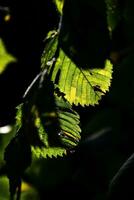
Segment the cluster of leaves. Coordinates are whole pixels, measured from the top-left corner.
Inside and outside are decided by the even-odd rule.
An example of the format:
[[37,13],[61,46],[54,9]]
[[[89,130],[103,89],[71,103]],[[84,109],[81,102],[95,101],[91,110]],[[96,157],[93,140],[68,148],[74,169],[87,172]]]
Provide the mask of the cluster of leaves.
[[[90,3],[87,1],[71,1],[55,1],[61,17],[57,30],[50,31],[45,40],[45,48],[41,58],[41,71],[29,86],[24,95],[22,104],[17,107],[16,122],[15,128],[17,133],[6,148],[4,158],[5,158],[7,174],[10,184],[10,190],[11,198],[13,198],[16,192],[20,195],[21,178],[25,170],[31,163],[32,155],[44,158],[62,156],[73,149],[79,144],[81,137],[80,116],[75,110],[73,106],[93,106],[97,105],[104,94],[108,91],[111,84],[112,72],[112,65],[109,59],[109,52],[110,38],[109,27],[111,22],[106,21],[110,14],[106,15],[105,2],[101,3],[100,9],[98,12],[95,7],[95,3]],[[92,22],[91,16],[82,11],[83,6],[88,9],[92,7],[93,12],[89,14],[94,14],[95,21]],[[90,17],[89,25],[81,22],[85,22],[87,17]],[[76,3],[78,3],[78,7],[75,8]],[[70,9],[70,15],[67,14]],[[93,46],[95,42],[97,46]]]

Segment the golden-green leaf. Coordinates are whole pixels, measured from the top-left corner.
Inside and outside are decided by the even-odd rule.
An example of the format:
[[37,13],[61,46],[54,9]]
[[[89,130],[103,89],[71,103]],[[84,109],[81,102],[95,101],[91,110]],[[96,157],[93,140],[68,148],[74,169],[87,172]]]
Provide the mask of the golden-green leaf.
[[4,44],[4,43],[0,37],[0,74],[6,69],[7,65],[11,62],[16,62],[16,58],[14,56],[13,58],[13,54],[12,56],[10,53],[8,53]]
[[82,106],[87,105],[93,105],[98,104],[98,103],[102,96],[103,95],[109,90],[109,87],[111,83],[112,73],[112,65],[109,60],[106,60],[105,65],[106,66],[102,69],[98,68],[86,69],[79,68],[64,52],[61,48],[59,54],[59,55],[55,64],[51,69],[50,72],[51,76],[51,80],[59,86],[61,92],[65,93],[65,97],[72,105],[73,103],[76,105],[81,104]]
[[59,11],[60,14],[62,14],[62,10],[64,2],[64,0],[54,0],[55,3],[58,11]]
[[65,96],[64,97],[68,100],[70,104],[80,105],[85,106],[98,104],[102,96],[108,91],[111,84],[112,74],[112,67],[113,67],[109,59],[105,60],[104,66],[105,67],[101,68],[98,66],[90,66],[85,68],[85,66],[81,67],[75,64],[72,60],[63,50],[58,43],[58,32],[55,32],[55,34],[51,36],[50,34],[49,39],[49,41],[47,45],[48,49],[46,48],[42,56],[42,68],[47,68],[49,76],[54,83],[60,90]]

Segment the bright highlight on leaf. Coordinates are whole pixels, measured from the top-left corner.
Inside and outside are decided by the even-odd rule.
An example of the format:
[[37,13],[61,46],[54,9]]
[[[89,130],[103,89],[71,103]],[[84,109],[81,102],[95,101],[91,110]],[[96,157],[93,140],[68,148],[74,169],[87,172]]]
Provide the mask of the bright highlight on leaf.
[[[102,95],[104,94],[106,90],[108,90],[110,84],[111,74],[111,65],[107,65],[107,61],[106,66],[104,69],[92,69],[84,70],[79,68],[66,56],[62,50],[61,49],[59,57],[60,59],[60,63],[55,65],[55,69],[57,66],[61,71],[58,84],[59,84],[60,90],[65,93],[65,96],[70,103],[73,103],[77,105],[79,103],[84,106],[85,105],[92,105],[97,104]],[[52,78],[53,82],[56,79],[53,80],[53,72],[52,74]]]
[[51,75],[51,79],[54,83],[58,84],[59,90],[65,94],[65,98],[72,104],[73,103],[76,105],[81,104],[82,106],[87,105],[93,105],[98,104],[98,102],[101,98],[101,96],[105,94],[108,90],[111,83],[112,73],[112,65],[109,60],[106,60],[104,69],[97,68],[89,69],[82,69],[77,66],[72,61],[63,51],[64,50],[60,49],[58,58],[54,66],[49,70]]
[[[10,199],[14,199],[15,195],[19,200],[21,190],[24,192],[32,188],[28,185],[23,183],[21,188],[21,183],[22,175],[27,168],[31,165],[32,159],[32,155],[40,158],[55,157],[67,155],[68,150],[73,152],[74,148],[79,145],[81,138],[80,115],[73,109],[73,105],[89,106],[98,104],[100,99],[108,91],[111,84],[112,74],[112,63],[108,60],[111,43],[107,26],[108,25],[111,32],[113,31],[120,19],[117,1],[113,0],[105,0],[107,11],[103,2],[96,0],[93,2],[77,0],[73,1],[55,0],[51,1],[56,5],[57,11],[60,16],[59,27],[57,27],[57,31],[54,30],[49,32],[45,41],[45,48],[41,58],[41,70],[29,86],[23,96],[23,103],[18,105],[16,114],[15,135],[5,149],[4,157],[6,173],[9,180]],[[0,39],[0,74],[5,70],[9,63],[17,61],[7,50],[1,38]],[[8,12],[3,21],[8,22],[12,16]],[[8,131],[3,129],[3,134]],[[106,18],[106,10],[107,12],[107,21]],[[75,6],[77,3],[77,9]]]
[[62,10],[64,2],[64,0],[54,0],[55,3],[58,11],[59,11],[60,14],[62,14]]
[[39,147],[34,148],[33,146],[32,148],[32,152],[37,158],[41,158],[41,157],[45,158],[49,157],[49,158],[61,156],[62,157],[64,155],[66,155],[66,149],[64,148],[58,147],[54,147],[44,148],[40,149]]
[[12,55],[8,53],[4,44],[1,38],[0,41],[0,74],[5,70],[8,64],[12,62],[16,62],[16,58],[12,56]]

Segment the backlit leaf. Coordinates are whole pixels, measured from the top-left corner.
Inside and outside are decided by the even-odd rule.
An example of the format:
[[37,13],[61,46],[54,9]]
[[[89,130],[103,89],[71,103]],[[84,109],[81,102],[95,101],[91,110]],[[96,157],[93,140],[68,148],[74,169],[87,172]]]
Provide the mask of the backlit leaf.
[[0,74],[6,69],[7,65],[11,62],[16,62],[16,58],[12,56],[12,55],[8,53],[4,44],[1,38],[0,41]]
[[64,2],[64,0],[54,0],[55,3],[58,11],[59,11],[60,14],[62,14],[62,10]]
[[65,94],[65,98],[72,104],[73,103],[76,105],[81,104],[82,106],[87,105],[93,105],[98,104],[98,102],[101,98],[101,96],[105,94],[109,89],[110,83],[111,85],[112,69],[112,65],[109,60],[106,60],[104,69],[97,68],[91,69],[82,69],[75,65],[69,57],[64,53],[62,49],[60,49],[59,56],[54,66],[51,70],[50,72],[52,81],[58,85],[60,89],[60,91],[64,93]]
[[21,104],[18,108],[16,119],[16,124],[18,128],[24,131],[32,148],[32,152],[38,157],[47,157],[45,156],[52,157],[63,156],[63,154],[66,154],[66,150],[73,148],[78,145],[81,138],[80,134],[81,130],[79,126],[79,117],[78,113],[73,110],[71,104],[66,100],[64,98],[53,86],[53,82],[48,79],[47,74],[43,74],[43,72],[41,77],[37,77],[42,80],[42,84],[37,78],[31,85],[25,94],[25,100],[24,104]]

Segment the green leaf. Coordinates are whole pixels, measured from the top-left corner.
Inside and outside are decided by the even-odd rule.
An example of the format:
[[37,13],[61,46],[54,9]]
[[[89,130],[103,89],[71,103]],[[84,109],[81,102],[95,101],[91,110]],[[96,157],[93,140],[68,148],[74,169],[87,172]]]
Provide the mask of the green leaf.
[[32,147],[32,152],[37,158],[41,158],[41,157],[45,158],[50,157],[48,158],[56,157],[60,156],[61,157],[64,155],[66,155],[66,151],[65,148],[57,147],[42,148],[42,149],[38,147],[34,148],[36,147]]
[[59,11],[60,14],[62,14],[62,10],[64,2],[64,0],[54,0],[55,3],[58,11]]
[[[21,200],[28,200],[30,196],[32,200],[36,200],[40,198],[39,197],[37,190],[35,189],[36,188],[27,183],[23,181],[21,187]],[[5,200],[9,200],[9,182],[6,176],[2,176],[4,177],[0,177],[0,199]]]
[[111,42],[110,36],[107,24],[107,20],[106,9],[105,1],[95,0],[68,0],[64,3],[62,20],[60,22],[60,29],[59,42],[62,49],[71,60],[77,65],[82,68],[88,69],[96,67],[99,68],[103,68],[105,60],[109,57],[110,52]]
[[73,103],[76,105],[81,104],[82,106],[89,105],[93,105],[98,104],[98,103],[102,96],[103,95],[108,91],[111,83],[112,75],[112,66],[111,62],[107,59],[104,64],[103,68],[96,67],[92,68],[89,65],[89,68],[81,67],[72,61],[72,59],[67,56],[63,50],[59,47],[58,40],[58,32],[52,37],[50,33],[49,40],[47,46],[49,46],[49,51],[45,50],[42,56],[42,64],[43,68],[47,68],[49,76],[50,76],[52,81],[59,87],[60,91],[66,96],[64,96],[72,105]]
[[69,147],[77,146],[81,138],[80,134],[81,130],[79,126],[80,121],[79,120],[80,118],[77,112],[73,110],[70,103],[66,101],[61,97],[56,97],[57,113],[58,113],[59,121],[61,129],[61,132],[59,134],[61,138],[62,143]]
[[[17,133],[16,135],[10,142],[5,149],[4,158],[6,166],[6,171],[8,179],[9,177],[10,191],[10,196],[12,200],[17,191],[17,188],[19,188],[21,184],[21,177],[24,172],[26,169],[31,163],[31,149],[26,137],[25,137],[23,129],[20,129]],[[19,193],[18,194],[19,196]]]
[[54,55],[55,56],[58,45],[58,32],[54,30],[55,31],[49,31],[46,38],[45,39],[46,43],[45,48],[42,54],[41,61],[42,65],[41,66],[42,70],[44,67],[48,67],[52,66],[55,60],[55,59]]
[[[57,136],[58,136],[62,144],[57,146],[56,142],[54,147],[54,145],[52,146],[50,142],[49,144],[49,138],[51,133],[53,139],[55,133],[53,132],[47,132],[44,125],[39,118],[37,119],[36,120],[36,124],[41,141],[45,144],[42,148],[32,146],[32,152],[38,157],[42,157],[46,158],[47,156],[49,157],[53,157],[62,156],[67,153],[66,150],[73,148],[78,145],[79,142],[81,138],[80,134],[81,130],[79,126],[79,115],[73,110],[72,110],[71,106],[68,101],[67,103],[62,97],[55,96],[56,100],[56,104],[58,120],[59,120],[60,131]],[[47,116],[49,120],[49,113],[46,117],[46,122],[47,120]]]
[[0,186],[1,190],[0,195],[0,199],[4,200],[8,200],[9,198],[8,184],[9,183],[7,178],[5,177],[0,177]]
[[112,71],[112,65],[109,60],[106,60],[104,69],[97,68],[91,69],[82,69],[75,65],[69,57],[64,53],[62,49],[60,49],[59,54],[59,55],[55,64],[53,67],[50,72],[51,78],[52,81],[57,84],[60,89],[60,91],[64,93],[65,94],[65,98],[72,104],[73,103],[76,105],[81,104],[82,106],[87,105],[93,105],[98,104],[98,102],[101,98],[101,96],[105,94],[109,89],[110,83],[111,85]]
[[26,135],[29,142],[32,147],[32,152],[38,157],[45,157],[47,156],[52,157],[63,156],[63,154],[66,154],[66,150],[73,148],[78,145],[81,138],[80,135],[81,130],[79,126],[79,116],[72,108],[71,104],[65,100],[61,93],[57,91],[57,88],[54,89],[53,83],[47,76],[43,71],[41,76],[37,76],[40,80],[36,79],[28,88],[27,92],[25,94],[25,100],[24,104],[20,105],[17,112],[16,121],[17,129],[23,130],[24,134]]
[[4,44],[1,38],[0,39],[0,74],[6,69],[7,65],[11,62],[16,62],[16,58],[12,56],[12,55],[8,53]]

